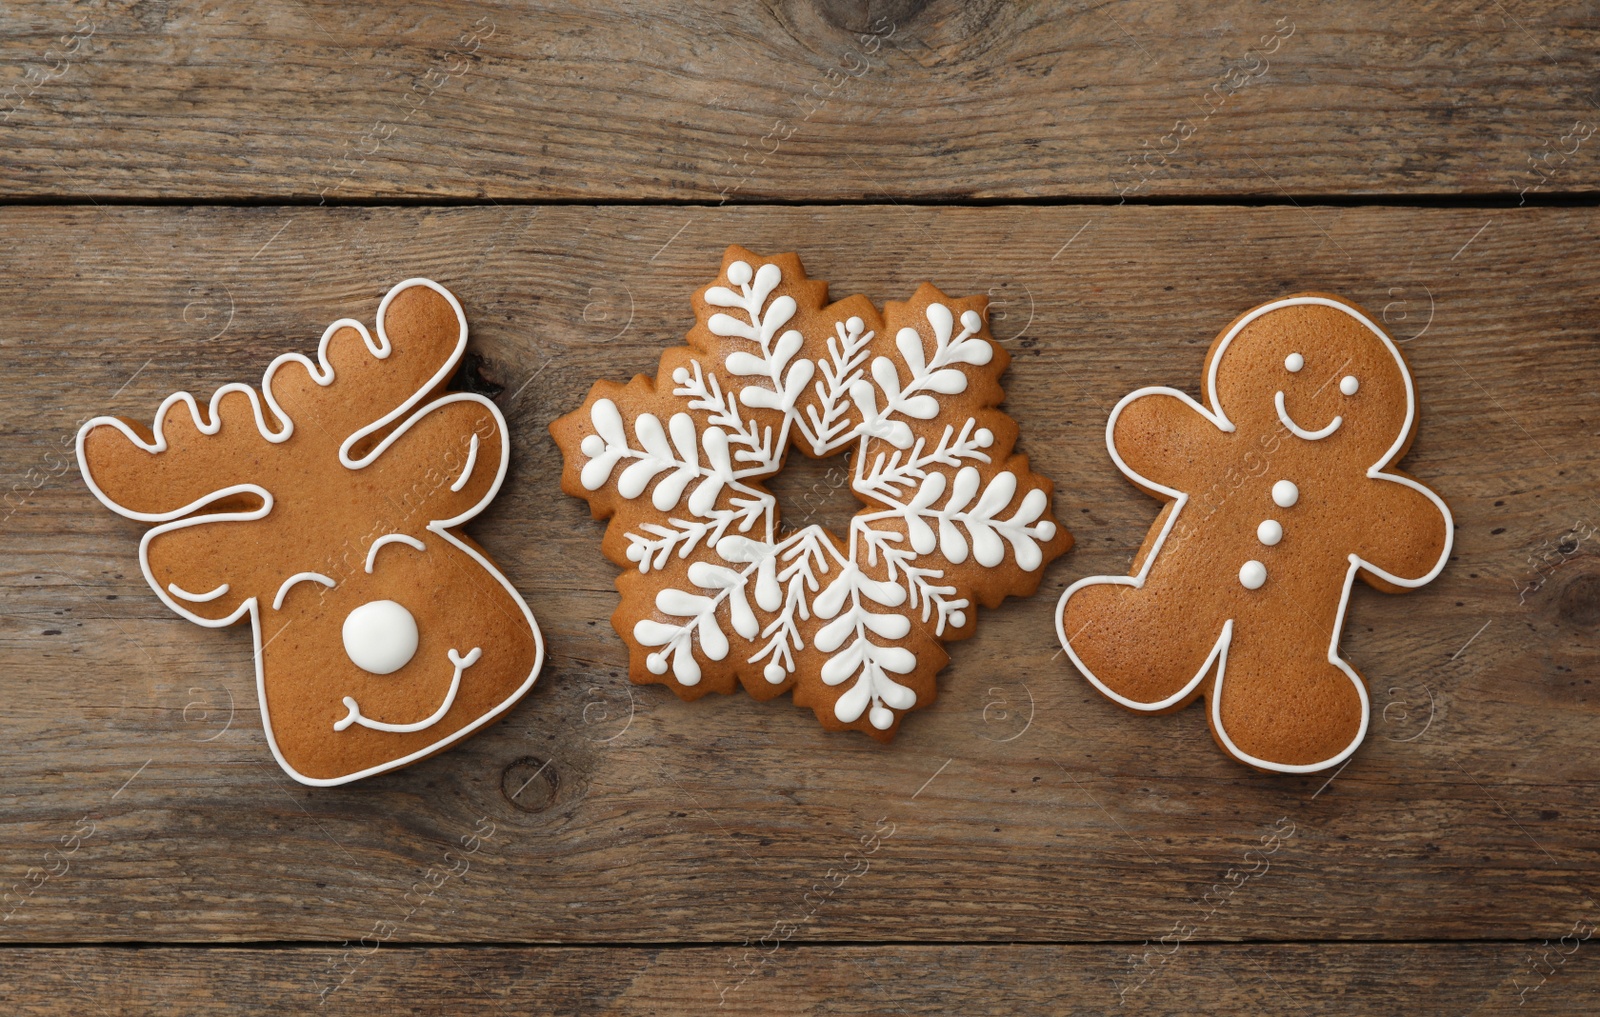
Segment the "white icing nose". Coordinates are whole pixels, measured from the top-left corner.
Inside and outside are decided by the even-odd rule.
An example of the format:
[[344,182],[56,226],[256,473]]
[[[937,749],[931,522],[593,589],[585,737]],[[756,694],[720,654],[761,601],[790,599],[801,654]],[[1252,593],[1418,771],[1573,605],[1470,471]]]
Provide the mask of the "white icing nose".
[[358,666],[371,673],[382,675],[394,672],[405,666],[415,654],[418,644],[418,630],[414,617],[403,605],[390,600],[379,600],[367,603],[351,611],[344,622],[342,632],[344,647],[350,659]]

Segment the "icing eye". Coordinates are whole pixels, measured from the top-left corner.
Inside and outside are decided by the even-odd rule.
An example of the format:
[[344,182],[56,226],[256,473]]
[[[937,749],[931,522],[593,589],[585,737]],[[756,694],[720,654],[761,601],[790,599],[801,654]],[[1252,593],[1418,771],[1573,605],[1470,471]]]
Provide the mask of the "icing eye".
[[1339,387],[1342,394],[1346,396],[1353,396],[1359,391],[1359,380],[1353,375],[1347,375],[1341,379]]
[[414,617],[405,607],[391,600],[380,600],[367,603],[351,611],[343,625],[342,634],[344,647],[350,659],[365,671],[380,675],[389,674],[405,666],[415,654],[418,644],[418,630]]
[[1284,365],[1287,371],[1291,373],[1297,373],[1304,368],[1304,359],[1302,355],[1296,352],[1288,355],[1285,360]]

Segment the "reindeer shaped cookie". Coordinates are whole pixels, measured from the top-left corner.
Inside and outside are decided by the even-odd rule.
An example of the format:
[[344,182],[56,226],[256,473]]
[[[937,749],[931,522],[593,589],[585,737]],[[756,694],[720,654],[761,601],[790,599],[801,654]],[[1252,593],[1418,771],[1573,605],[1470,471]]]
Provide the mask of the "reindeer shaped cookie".
[[1107,445],[1119,469],[1142,490],[1169,502],[1153,524],[1129,575],[1086,577],[1064,591],[1057,632],[1070,658],[1102,693],[1125,707],[1150,714],[1180,709],[1202,694],[1209,700],[1209,722],[1217,743],[1232,756],[1262,770],[1304,773],[1337,765],[1350,756],[1365,735],[1370,714],[1366,684],[1338,649],[1348,599],[1355,577],[1392,594],[1425,585],[1442,571],[1452,546],[1452,515],[1436,493],[1391,465],[1406,454],[1418,417],[1411,378],[1399,349],[1361,309],[1336,298],[1308,293],[1267,303],[1239,317],[1214,343],[1206,361],[1206,406],[1170,387],[1139,388],[1118,402],[1107,424]]
[[543,646],[536,622],[522,598],[476,543],[456,531],[494,498],[506,474],[509,446],[505,421],[496,406],[479,395],[443,391],[467,343],[466,319],[455,297],[433,281],[414,278],[396,285],[379,305],[375,338],[361,322],[342,318],[324,331],[315,361],[294,352],[270,364],[259,392],[244,384],[224,385],[203,409],[187,391],[168,396],[157,412],[153,431],[136,422],[104,416],[85,423],[78,436],[78,464],[92,492],[112,510],[140,522],[157,523],[140,541],[140,566],[158,597],[180,616],[212,628],[250,618],[256,647],[257,689],[268,743],[282,768],[302,784],[335,785],[405,766],[446,748],[496,720],[531,688],[542,664]]

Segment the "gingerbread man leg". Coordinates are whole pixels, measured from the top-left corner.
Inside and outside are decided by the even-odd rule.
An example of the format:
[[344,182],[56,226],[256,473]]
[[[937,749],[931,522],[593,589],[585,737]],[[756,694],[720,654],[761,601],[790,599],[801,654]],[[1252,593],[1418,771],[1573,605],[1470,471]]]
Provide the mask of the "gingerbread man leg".
[[1132,577],[1096,577],[1075,583],[1067,592],[1057,619],[1059,638],[1076,665],[1100,690],[1124,706],[1146,712],[1163,712],[1187,705],[1200,690],[1202,680],[1213,668],[1228,619],[1210,620],[1194,617],[1194,605],[1154,586],[1136,586]]
[[1334,765],[1350,754],[1364,737],[1369,719],[1369,700],[1364,682],[1349,663],[1330,660],[1327,643],[1285,641],[1259,619],[1232,624],[1219,675],[1209,692],[1208,713],[1213,735],[1222,749],[1250,765],[1281,772],[1310,772]]

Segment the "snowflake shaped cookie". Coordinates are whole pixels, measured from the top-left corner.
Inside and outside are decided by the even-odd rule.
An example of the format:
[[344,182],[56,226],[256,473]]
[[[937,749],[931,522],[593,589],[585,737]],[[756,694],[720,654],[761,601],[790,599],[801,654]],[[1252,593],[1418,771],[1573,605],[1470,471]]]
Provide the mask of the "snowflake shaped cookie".
[[[735,245],[726,251],[718,280],[693,295],[697,322],[684,346],[665,351],[656,377],[595,384],[583,406],[550,425],[566,459],[562,490],[588,501],[596,518],[611,518],[601,549],[626,571],[617,582],[623,599],[612,621],[630,648],[633,680],[667,685],[685,700],[741,686],[762,701],[789,691],[830,730],[856,729],[886,742],[905,713],[933,702],[936,675],[949,660],[941,644],[973,634],[979,605],[1035,592],[1045,564],[1069,549],[1073,538],[1050,516],[1050,482],[1030,471],[1025,457],[1013,453],[1018,425],[998,407],[1007,355],[988,333],[985,297],[952,299],[930,284],[880,310],[859,294],[830,304],[827,283],[809,279],[793,253],[766,259]],[[842,536],[814,524],[783,534],[775,498],[761,483],[779,472],[792,447],[815,459],[851,453],[851,489],[863,504]]]

